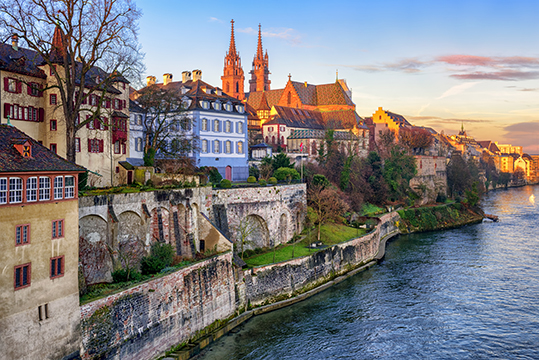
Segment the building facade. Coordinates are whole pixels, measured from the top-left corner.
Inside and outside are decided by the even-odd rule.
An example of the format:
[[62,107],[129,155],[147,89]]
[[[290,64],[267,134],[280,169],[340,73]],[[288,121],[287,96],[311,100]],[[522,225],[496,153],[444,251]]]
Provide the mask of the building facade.
[[77,355],[80,347],[80,321],[78,279],[78,175],[85,170],[61,158],[30,137],[12,126],[0,125],[0,216],[2,220],[2,232],[0,236],[0,262],[3,270],[0,274],[0,352],[5,359],[57,359]]

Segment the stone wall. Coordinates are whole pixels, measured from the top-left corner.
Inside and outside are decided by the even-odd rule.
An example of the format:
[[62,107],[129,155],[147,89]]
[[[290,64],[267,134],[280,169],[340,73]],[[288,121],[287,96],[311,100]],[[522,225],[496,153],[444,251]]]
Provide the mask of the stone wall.
[[236,308],[233,270],[232,265],[232,253],[229,252],[177,271],[169,275],[144,283],[130,289],[81,306],[83,342],[82,359],[150,359],[167,349],[188,339],[217,320],[227,318],[234,314]]
[[[116,267],[129,265],[126,263],[137,264],[141,257],[147,254],[152,243],[158,241],[171,244],[178,255],[191,258],[199,251],[206,250],[200,248],[200,240],[205,240],[199,236],[200,214],[211,208],[211,187],[198,187],[185,189],[163,190],[148,192],[94,196],[86,196],[79,199],[79,257],[86,283],[91,284],[111,281],[111,271]],[[222,235],[219,239],[225,241],[230,249],[230,244]],[[213,237],[211,242],[215,244]]]
[[[214,224],[221,229],[228,238],[235,241],[240,237],[238,229],[244,225],[250,230],[245,243],[247,248],[255,248],[268,247],[289,241],[293,235],[301,232],[306,209],[306,184],[287,185],[219,190],[213,190],[212,199],[212,215]],[[206,209],[210,213],[210,208]]]
[[379,251],[380,239],[385,236],[398,230],[395,223],[401,218],[395,212],[385,215],[381,218],[378,226],[370,233],[361,237],[319,251],[311,255],[295,259],[285,262],[258,267],[243,272],[244,283],[238,283],[241,307],[247,304],[255,306],[273,302],[277,300],[291,296],[295,293],[307,290],[325,282],[333,276],[341,274],[370,261],[374,260]]
[[415,156],[416,162],[417,174],[414,178],[410,180],[410,186],[420,197],[417,205],[423,205],[436,202],[437,194],[447,194],[447,178],[446,167],[447,161],[446,157],[417,155],[419,156]]

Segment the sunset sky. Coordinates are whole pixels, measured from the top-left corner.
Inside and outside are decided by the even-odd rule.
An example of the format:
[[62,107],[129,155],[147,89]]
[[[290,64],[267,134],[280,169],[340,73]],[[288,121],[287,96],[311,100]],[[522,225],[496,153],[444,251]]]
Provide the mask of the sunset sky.
[[140,23],[140,40],[145,57],[147,75],[155,75],[161,83],[163,73],[172,72],[175,80],[180,80],[182,70],[202,69],[202,80],[220,87],[224,57],[229,46],[231,18],[235,21],[237,49],[240,53],[246,78],[246,91],[253,58],[256,52],[258,23],[262,25],[263,47],[268,51],[271,89],[284,88],[290,72],[292,80],[317,84],[335,82],[337,69],[340,78],[345,78],[352,91],[358,114],[363,117],[371,116],[378,107],[404,115],[412,124],[432,127],[447,134],[456,133],[463,122],[466,130],[478,140],[489,140],[524,146],[525,152],[539,155],[539,0],[490,1],[383,1],[217,1],[191,2],[142,0],[137,2],[143,13]]

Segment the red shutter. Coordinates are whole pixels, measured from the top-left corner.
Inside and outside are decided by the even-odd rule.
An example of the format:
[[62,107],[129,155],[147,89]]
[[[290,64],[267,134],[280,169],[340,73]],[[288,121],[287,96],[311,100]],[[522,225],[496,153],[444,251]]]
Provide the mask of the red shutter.
[[4,80],[4,91],[7,91],[5,92],[9,91],[9,81],[7,77],[5,77]]
[[88,152],[91,152],[92,139],[88,139]]
[[38,121],[39,122],[43,122],[44,120],[44,108],[39,108]]
[[39,86],[40,91],[39,92],[39,97],[43,97],[43,92],[42,88],[43,90],[43,86],[41,83]]
[[123,100],[123,108],[125,109],[127,107],[126,104],[126,100]]
[[94,129],[95,129],[99,130],[100,128],[100,123],[98,118],[94,119]]
[[103,144],[103,140],[99,140],[99,152],[103,152],[103,146],[104,148]]
[[22,93],[22,83],[21,81],[17,81],[16,86],[17,84],[17,93]]
[[7,118],[10,114],[10,110],[11,104],[7,103],[4,103],[4,118]]
[[105,123],[104,128],[104,130],[108,130],[109,129],[108,124],[108,120],[105,116],[103,119],[104,125]]
[[32,91],[32,84],[34,83],[31,83],[27,85],[27,94],[30,95],[31,95]]
[[87,104],[87,98],[85,96],[87,95],[83,92],[82,96],[83,96],[82,104],[85,104],[83,105]]

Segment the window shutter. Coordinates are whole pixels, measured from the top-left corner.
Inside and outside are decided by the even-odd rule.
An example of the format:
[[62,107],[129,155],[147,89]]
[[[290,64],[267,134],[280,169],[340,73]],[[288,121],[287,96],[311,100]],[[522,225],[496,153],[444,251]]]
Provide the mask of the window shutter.
[[38,119],[39,122],[43,122],[44,120],[44,108],[39,108],[39,112]]
[[29,83],[31,84],[27,84],[27,95],[31,95],[32,91],[31,92],[32,86],[33,83]]
[[41,83],[39,86],[39,97],[43,97],[43,86]]
[[109,129],[108,124],[108,120],[105,116],[103,119],[104,125],[105,123],[104,128],[104,130],[108,130]]
[[9,89],[9,81],[7,77],[5,77],[4,80],[4,91],[6,91],[6,93]]
[[92,139],[88,139],[88,152],[91,152],[91,147]]
[[99,140],[99,152],[103,152],[103,146],[104,148],[103,144],[103,140]]
[[16,85],[17,87],[17,93],[22,93],[22,83],[21,81],[17,81]]
[[98,118],[96,118],[93,120],[94,124],[94,129],[95,129],[99,130],[100,128],[100,123]]
[[83,96],[82,104],[84,105],[87,104],[87,98],[85,96],[87,95],[83,92],[82,96]]
[[4,103],[4,118],[7,118],[10,114],[10,110],[11,104],[7,103]]

